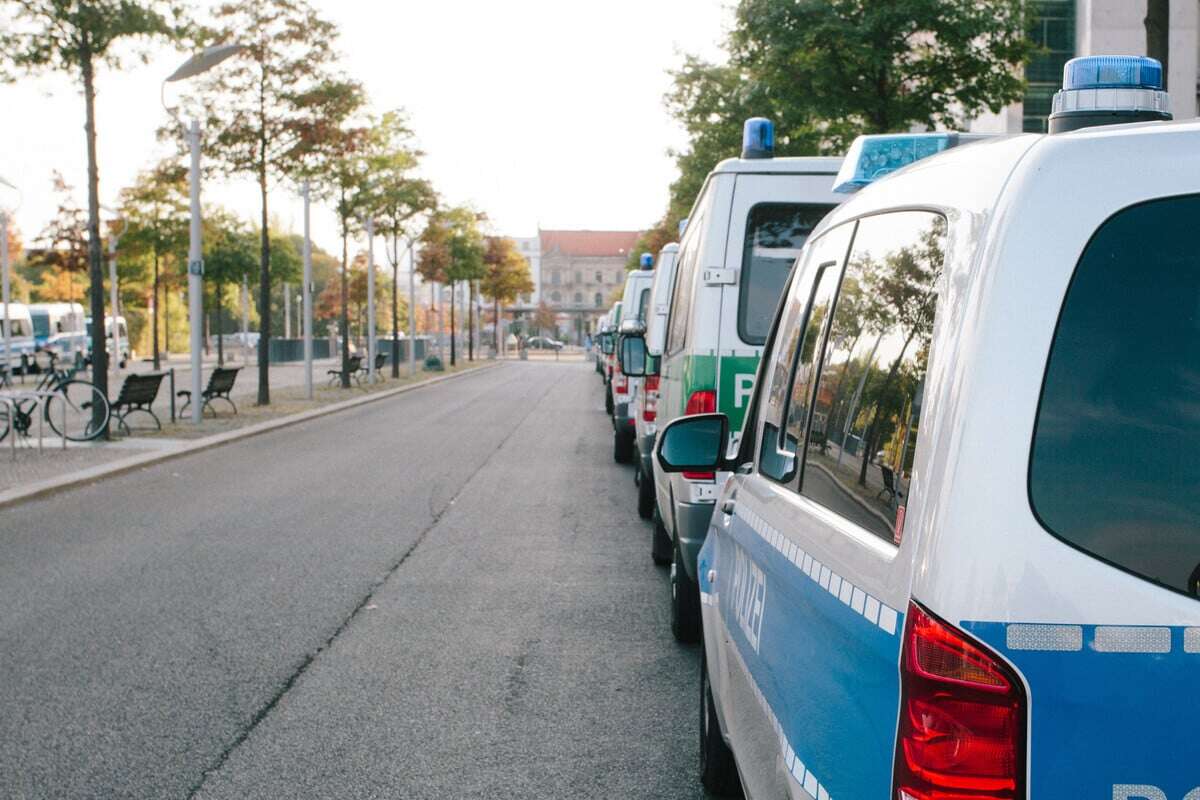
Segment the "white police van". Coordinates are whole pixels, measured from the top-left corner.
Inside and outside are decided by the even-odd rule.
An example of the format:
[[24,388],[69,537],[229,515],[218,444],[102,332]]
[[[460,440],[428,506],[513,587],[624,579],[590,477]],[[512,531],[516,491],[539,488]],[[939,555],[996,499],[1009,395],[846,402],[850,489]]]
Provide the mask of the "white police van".
[[[732,469],[699,561],[704,619],[702,768],[704,783],[720,791],[742,786],[750,798],[791,798],[1199,800],[1200,796],[1200,413],[1200,120],[1100,127],[954,146],[953,133],[860,139],[846,160],[845,183],[860,183],[931,151],[947,149],[865,189],[826,219],[805,246],[775,322],[737,455],[722,457],[727,425],[721,414],[680,420],[659,432],[660,469]],[[1125,112],[1161,108],[1157,61],[1111,57],[1068,62],[1066,88],[1054,107],[1120,119],[1096,104],[1117,101]],[[1070,113],[1051,122],[1070,129]]]
[[612,380],[617,360],[616,349],[616,333],[620,322],[622,302],[618,301],[610,309],[606,317],[605,329],[601,337],[602,376],[605,390],[605,412],[610,418],[614,410],[614,403],[612,389]]
[[[36,347],[32,320],[28,306],[22,303],[11,302],[6,304],[0,303],[0,371],[6,368],[14,372],[21,370],[32,361]],[[11,352],[5,349],[6,339]],[[7,315],[4,310],[7,304]]]
[[50,351],[60,358],[75,354],[81,354],[87,351],[88,341],[86,326],[86,316],[83,306],[78,303],[60,302],[30,303],[28,307],[31,317],[36,347],[41,350]]
[[[727,415],[737,430],[751,395],[757,366],[773,312],[795,257],[811,230],[845,197],[832,193],[833,180],[841,163],[841,158],[774,158],[774,130],[770,121],[756,117],[745,123],[742,156],[720,162],[707,177],[682,233],[659,376],[658,423],[662,425],[681,416],[719,411]],[[695,579],[696,556],[704,540],[717,491],[716,476],[708,470],[669,475],[655,471],[656,498],[666,533],[673,543],[671,577],[673,634],[681,641],[696,641],[699,636],[699,609]]]
[[637,455],[635,481],[638,491],[637,513],[644,519],[655,520],[653,555],[655,563],[665,566],[671,559],[670,543],[658,515],[654,486],[653,446],[657,429],[657,412],[659,377],[655,362],[661,355],[668,315],[671,289],[674,281],[676,256],[679,248],[677,243],[669,243],[660,251],[649,295],[649,303],[645,324],[645,349],[648,357],[646,375],[641,379],[641,388],[633,399]]
[[[619,368],[613,372],[612,388],[614,405],[611,419],[613,426],[613,459],[618,463],[629,463],[634,461],[636,432],[631,409],[643,378],[626,376]],[[649,306],[649,296],[654,275],[652,254],[644,253],[640,258],[641,269],[630,271],[627,275],[622,297],[622,318],[619,331],[644,333]]]

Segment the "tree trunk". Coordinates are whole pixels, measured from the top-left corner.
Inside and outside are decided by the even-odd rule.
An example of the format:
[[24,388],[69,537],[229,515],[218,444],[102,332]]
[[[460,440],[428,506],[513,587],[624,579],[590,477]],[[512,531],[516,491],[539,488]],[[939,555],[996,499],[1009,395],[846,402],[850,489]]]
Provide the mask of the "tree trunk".
[[159,255],[156,248],[154,256],[153,279],[153,316],[152,323],[153,327],[152,334],[153,368],[156,372],[161,369],[159,347]]
[[474,361],[474,317],[475,305],[473,301],[473,282],[469,280],[466,282],[468,321],[467,320],[468,343],[468,361]]
[[450,281],[451,292],[450,313],[450,363],[453,367],[456,362],[456,327],[455,323],[456,289],[456,282]]
[[171,292],[169,281],[166,289],[163,293],[164,342],[163,344],[164,350],[169,358],[170,350],[170,324],[169,303]]
[[501,353],[500,344],[500,331],[499,318],[500,308],[499,297],[494,298],[494,347],[497,358],[499,358]]
[[[343,242],[340,287],[340,309],[339,324],[342,341],[341,347],[342,363],[341,386],[348,389],[350,385],[350,376],[348,372],[349,352],[348,284],[348,229],[349,219],[343,216],[342,221],[342,236]],[[342,205],[345,206],[345,192],[342,191]]]
[[1163,89],[1168,89],[1169,44],[1170,24],[1170,0],[1147,0],[1147,11],[1144,21],[1146,36],[1146,51],[1147,55],[1160,61],[1162,66]]
[[[107,372],[108,364],[105,328],[104,268],[100,233],[98,184],[99,180],[96,147],[96,139],[94,66],[90,52],[85,49],[81,59],[84,86],[86,119],[85,126],[87,156],[88,234],[88,256],[90,287],[90,308],[93,321],[91,335],[92,359],[92,381],[102,394],[108,395]],[[107,438],[108,434],[105,409],[96,406],[93,410],[93,426],[101,431],[100,438]]]
[[259,183],[261,198],[261,244],[259,308],[260,318],[260,337],[258,345],[258,384],[257,405],[264,406],[270,404],[269,377],[270,301],[270,239],[268,225],[268,203],[266,161],[266,139],[264,134],[260,140],[260,156]]

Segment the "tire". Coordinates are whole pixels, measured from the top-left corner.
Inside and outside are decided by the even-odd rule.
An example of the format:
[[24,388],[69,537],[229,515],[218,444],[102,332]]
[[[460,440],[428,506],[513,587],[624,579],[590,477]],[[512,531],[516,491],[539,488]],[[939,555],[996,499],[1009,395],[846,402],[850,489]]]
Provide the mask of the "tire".
[[[46,421],[53,432],[69,441],[90,441],[103,435],[107,429],[110,418],[109,401],[96,386],[88,381],[74,380],[59,384],[57,393],[46,399],[43,412]],[[99,407],[104,421],[99,426],[94,423],[93,410]]]
[[634,440],[631,436],[618,430],[614,432],[614,440],[613,457],[615,462],[621,464],[627,464],[632,462],[634,455]]
[[605,402],[605,413],[611,418],[614,412],[614,404],[612,392],[610,387],[606,385]]
[[697,585],[687,574],[680,548],[676,545],[673,549],[673,559],[670,572],[671,604],[671,626],[674,637],[679,643],[692,644],[700,640],[701,627],[699,592]]
[[654,530],[652,536],[652,559],[656,566],[665,567],[672,563],[672,543],[663,523],[657,507],[654,512]]
[[701,647],[700,714],[700,771],[701,783],[709,793],[718,797],[744,797],[733,754],[721,734],[707,671],[706,652]]
[[656,503],[655,489],[651,478],[645,475],[639,466],[637,474],[638,496],[637,512],[640,518],[648,520],[654,518]]

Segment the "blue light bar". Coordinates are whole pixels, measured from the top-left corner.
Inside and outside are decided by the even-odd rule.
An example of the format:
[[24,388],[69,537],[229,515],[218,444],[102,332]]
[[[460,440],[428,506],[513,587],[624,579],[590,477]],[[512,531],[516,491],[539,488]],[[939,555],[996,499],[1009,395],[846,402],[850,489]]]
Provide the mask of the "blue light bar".
[[904,134],[865,135],[857,137],[850,148],[834,181],[833,192],[851,193],[909,164],[941,152],[957,144],[959,135],[955,133],[914,133]]
[[755,117],[745,120],[743,131],[743,146],[741,155],[742,159],[768,159],[773,157],[775,146],[775,131],[773,122],[765,118]]
[[644,252],[640,257],[640,265],[642,269],[653,269],[653,255],[648,252]]
[[1155,59],[1142,56],[1087,56],[1070,59],[1064,66],[1062,90],[1072,90],[1106,88],[1140,88],[1162,90],[1162,64]]

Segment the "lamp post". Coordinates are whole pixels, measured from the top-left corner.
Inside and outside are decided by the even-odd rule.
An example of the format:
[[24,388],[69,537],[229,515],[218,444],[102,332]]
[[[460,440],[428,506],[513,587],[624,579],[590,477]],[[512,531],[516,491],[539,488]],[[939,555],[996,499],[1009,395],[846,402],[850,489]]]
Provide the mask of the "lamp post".
[[366,231],[368,239],[367,314],[368,374],[369,383],[374,384],[376,380],[375,366],[376,350],[375,280],[374,243],[374,218],[369,216],[366,220]]
[[[191,385],[191,417],[193,423],[199,424],[201,420],[203,385],[202,381],[203,313],[202,283],[203,269],[201,228],[200,187],[200,123],[194,118],[185,129],[190,152],[189,184],[190,188],[190,211],[188,273],[188,300],[189,310]],[[162,88],[163,106],[176,121],[182,124],[175,112],[165,104],[165,84],[192,78],[214,67],[239,51],[242,45],[226,44],[209,47],[185,61],[179,68],[164,80]]]
[[120,238],[124,235],[128,223],[118,213],[107,207],[101,208],[117,215],[116,220],[120,228],[115,227],[109,238],[109,263],[110,303],[112,311],[112,328],[110,336],[113,353],[112,358],[108,360],[109,367],[115,374],[119,371],[121,360],[121,349],[120,328],[118,323],[119,309],[119,298],[117,268],[117,251]]
[[304,180],[303,185],[304,212],[303,217],[304,238],[303,255],[303,285],[301,290],[303,303],[302,326],[306,397],[310,400],[314,397],[313,378],[313,318],[312,295],[313,282],[310,225],[310,181]]
[[[11,292],[10,275],[10,255],[8,247],[10,213],[4,206],[0,204],[0,280],[2,280],[2,299],[4,312],[3,331],[4,354],[5,358],[3,379],[2,384],[11,385],[12,368],[10,296]],[[0,185],[17,192],[20,198],[20,190],[12,183],[0,177]],[[14,210],[20,206],[20,199]]]

